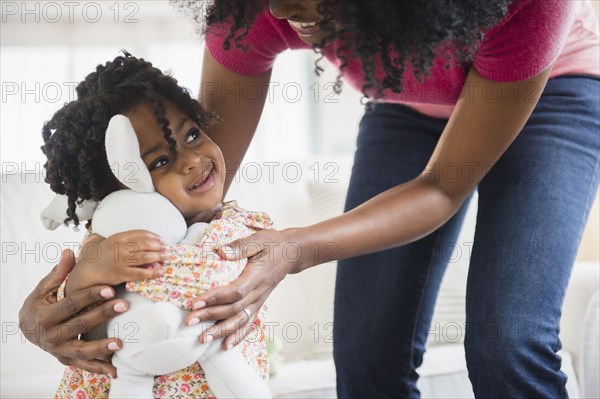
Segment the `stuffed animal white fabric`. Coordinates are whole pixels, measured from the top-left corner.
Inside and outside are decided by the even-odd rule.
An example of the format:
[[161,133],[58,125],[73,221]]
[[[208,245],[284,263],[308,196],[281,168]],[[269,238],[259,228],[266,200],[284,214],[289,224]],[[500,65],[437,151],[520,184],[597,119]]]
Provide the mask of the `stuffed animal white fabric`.
[[[112,361],[118,371],[118,378],[111,380],[110,398],[153,398],[154,375],[164,375],[180,370],[198,361],[204,370],[209,386],[217,398],[264,398],[271,397],[269,386],[244,359],[238,347],[226,351],[222,349],[220,340],[204,344],[198,343],[198,336],[214,323],[203,322],[193,326],[186,326],[183,321],[188,312],[169,302],[155,302],[136,293],[118,289],[117,294],[129,302],[129,310],[111,320],[107,327],[108,337],[119,337],[124,343],[123,348],[114,354]],[[188,228],[182,215],[168,199],[155,191],[150,174],[142,160],[136,134],[128,118],[122,115],[115,115],[110,121],[106,133],[106,149],[108,161],[117,179],[129,188],[111,193],[96,206],[88,201],[76,211],[80,220],[89,220],[93,215],[93,232],[105,237],[133,229],[144,229],[160,235],[170,246],[177,243],[198,244],[203,234],[207,223],[197,223]],[[67,204],[65,196],[57,196],[42,213],[42,221],[47,228],[54,229],[64,222],[66,215]]]

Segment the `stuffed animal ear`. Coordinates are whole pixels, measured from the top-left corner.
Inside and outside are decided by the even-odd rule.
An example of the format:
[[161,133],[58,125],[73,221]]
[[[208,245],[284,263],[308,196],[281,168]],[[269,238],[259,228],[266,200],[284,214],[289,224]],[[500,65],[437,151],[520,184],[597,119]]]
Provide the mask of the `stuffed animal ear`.
[[118,114],[113,116],[109,122],[106,132],[105,147],[108,161],[112,172],[120,182],[129,188],[137,192],[153,192],[155,191],[149,171],[141,158],[139,144],[135,131],[129,119],[123,115]]
[[[66,212],[68,208],[68,197],[65,195],[57,194],[45,209],[41,212],[41,219],[44,226],[50,230],[54,230],[65,222],[63,221],[68,217]],[[76,213],[80,221],[88,220],[91,219],[98,204],[96,201],[88,200],[84,200],[82,204],[77,206]]]

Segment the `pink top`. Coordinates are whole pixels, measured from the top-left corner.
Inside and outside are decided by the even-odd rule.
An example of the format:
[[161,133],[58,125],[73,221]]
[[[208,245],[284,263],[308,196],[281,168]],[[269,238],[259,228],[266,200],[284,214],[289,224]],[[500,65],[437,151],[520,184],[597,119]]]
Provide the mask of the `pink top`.
[[[590,0],[579,1],[567,0],[515,0],[504,18],[485,35],[478,52],[474,57],[473,66],[478,73],[486,79],[502,82],[511,82],[531,78],[552,65],[551,77],[567,74],[582,74],[600,76],[600,44],[597,20]],[[231,50],[223,50],[222,43],[229,30],[229,26],[208,33],[206,39],[207,49],[219,63],[234,72],[245,75],[259,74],[271,68],[278,54],[288,49],[310,49],[309,45],[301,41],[285,19],[278,20],[267,9],[259,15],[243,43],[247,48],[246,52],[236,49],[232,42]],[[430,74],[422,83],[418,83],[408,67],[403,74],[403,91],[399,94],[386,90],[381,101],[404,103],[430,116],[448,118],[453,110],[465,81],[468,69],[457,64],[451,64],[449,69],[445,69],[445,58],[439,54],[434,61]],[[344,80],[359,91],[363,84],[362,69],[358,59],[351,59],[344,71]],[[335,54],[338,43],[333,42],[323,49],[326,58],[336,66],[342,64]],[[376,77],[383,77],[383,69],[378,65]]]

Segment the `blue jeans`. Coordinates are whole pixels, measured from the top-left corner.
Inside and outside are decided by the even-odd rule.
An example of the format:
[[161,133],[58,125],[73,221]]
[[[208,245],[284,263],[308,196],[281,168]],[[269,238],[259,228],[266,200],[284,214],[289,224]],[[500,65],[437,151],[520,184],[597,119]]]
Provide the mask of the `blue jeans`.
[[[561,359],[556,353],[562,346],[558,337],[562,302],[580,240],[598,184],[600,140],[600,79],[583,76],[564,76],[551,79],[524,129],[477,187],[479,198],[476,230],[470,260],[466,297],[466,316],[465,347],[469,376],[476,397],[505,398],[566,397],[566,376],[560,371]],[[418,398],[420,394],[416,384],[438,290],[447,265],[447,259],[439,250],[455,243],[467,208],[468,200],[456,215],[439,229],[423,239],[394,249],[340,261],[337,274],[334,320],[334,356],[337,373],[337,389],[339,398]],[[382,192],[417,176],[424,168],[448,120],[428,117],[405,106],[394,104],[379,104],[361,120],[353,170],[346,205],[347,211]]]

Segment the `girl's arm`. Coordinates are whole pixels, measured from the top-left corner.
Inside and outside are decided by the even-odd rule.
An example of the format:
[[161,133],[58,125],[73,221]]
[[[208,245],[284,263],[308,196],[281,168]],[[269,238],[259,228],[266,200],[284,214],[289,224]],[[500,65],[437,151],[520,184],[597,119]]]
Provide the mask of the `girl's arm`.
[[91,235],[86,241],[80,252],[78,262],[69,276],[65,289],[65,295],[77,291],[100,284],[116,285],[128,281],[140,279],[149,279],[159,277],[164,273],[162,269],[150,269],[139,267],[148,264],[157,263],[170,258],[171,254],[169,249],[158,235],[144,230],[133,230],[113,235],[105,239],[97,235]]
[[[534,77],[521,82],[501,83],[486,80],[472,68],[467,77],[462,93],[426,168],[417,178],[388,190],[349,212],[337,217],[308,227],[288,229],[283,231],[263,231],[235,243],[231,249],[224,248],[222,253],[232,259],[250,257],[249,262],[240,278],[228,286],[209,291],[195,299],[197,311],[191,312],[187,319],[198,318],[202,320],[224,320],[203,333],[201,341],[209,335],[216,338],[231,334],[224,342],[224,346],[238,342],[233,332],[247,320],[242,308],[256,312],[276,285],[289,273],[295,273],[318,264],[387,249],[417,240],[436,230],[454,215],[465,199],[517,136],[530,116],[545,86],[550,72],[550,68]],[[294,262],[287,261],[281,249],[294,242],[301,248],[300,257]],[[491,84],[502,93],[494,103],[486,101],[484,94]],[[448,180],[441,172],[448,164],[458,169],[458,177]]]

